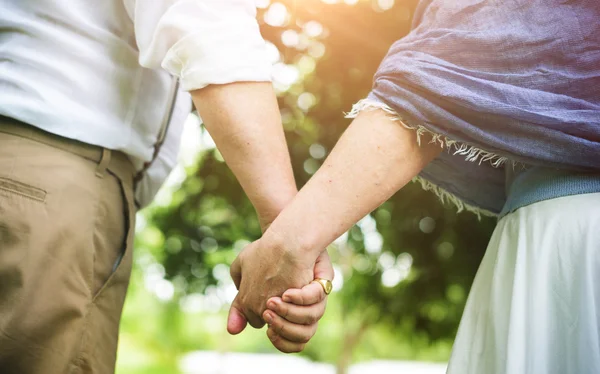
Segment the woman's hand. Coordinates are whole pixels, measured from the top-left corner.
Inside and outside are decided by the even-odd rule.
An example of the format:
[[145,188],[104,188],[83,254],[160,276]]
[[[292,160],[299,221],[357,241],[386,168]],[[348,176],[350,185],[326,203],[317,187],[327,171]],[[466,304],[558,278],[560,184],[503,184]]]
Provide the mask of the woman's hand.
[[[267,334],[273,345],[282,352],[287,353],[301,352],[306,344],[315,334],[318,326],[318,322],[324,315],[328,297],[320,283],[312,282],[300,289],[290,289],[285,292],[282,297],[273,297],[267,301],[267,309],[263,314],[263,318],[269,326]],[[316,277],[333,281],[334,273],[327,251],[323,251],[317,260],[314,271]]]

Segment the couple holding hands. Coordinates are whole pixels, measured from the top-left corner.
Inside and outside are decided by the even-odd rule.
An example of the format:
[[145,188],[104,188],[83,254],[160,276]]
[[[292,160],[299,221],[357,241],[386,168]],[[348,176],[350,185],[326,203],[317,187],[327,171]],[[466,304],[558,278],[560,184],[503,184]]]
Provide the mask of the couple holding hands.
[[590,374],[600,372],[600,99],[600,6],[596,0],[420,0],[410,34],[394,43],[375,74],[372,91],[349,114],[353,121],[310,181],[299,192],[294,180],[277,102],[270,80],[270,67],[252,0],[110,0],[92,3],[82,0],[30,1],[6,0],[0,13],[0,115],[0,371],[4,373],[114,373],[119,321],[130,275],[135,211],[149,203],[175,163],[183,121],[193,101],[216,145],[257,211],[264,235],[241,252],[230,268],[239,292],[230,309],[227,330],[236,335],[248,324],[257,328],[268,324],[267,336],[281,352],[299,352],[314,334],[324,311],[334,273],[325,247],[413,179],[463,210],[498,217],[498,222],[467,301],[448,368],[451,374]]

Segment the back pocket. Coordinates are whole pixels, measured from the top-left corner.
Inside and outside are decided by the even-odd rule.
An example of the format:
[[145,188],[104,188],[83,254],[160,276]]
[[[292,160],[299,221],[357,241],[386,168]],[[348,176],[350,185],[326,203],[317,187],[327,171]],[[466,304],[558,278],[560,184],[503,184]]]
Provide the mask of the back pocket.
[[45,202],[46,196],[46,191],[32,186],[3,177],[0,177],[0,192],[5,192],[9,194],[17,195],[34,200],[41,202]]

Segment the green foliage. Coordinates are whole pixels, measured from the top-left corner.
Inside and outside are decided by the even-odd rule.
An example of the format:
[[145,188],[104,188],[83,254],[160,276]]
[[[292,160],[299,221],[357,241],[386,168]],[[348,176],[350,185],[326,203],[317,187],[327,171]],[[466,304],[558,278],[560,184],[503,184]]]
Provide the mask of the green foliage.
[[159,228],[164,236],[164,252],[162,260],[168,278],[182,285],[183,293],[204,292],[207,286],[218,284],[212,270],[216,265],[224,263],[229,264],[234,260],[237,254],[249,241],[258,238],[260,234],[260,226],[252,207],[233,175],[220,158],[219,153],[215,150],[204,153],[198,162],[198,167],[192,170],[179,189],[175,191],[171,205],[152,210],[150,215],[152,224]]

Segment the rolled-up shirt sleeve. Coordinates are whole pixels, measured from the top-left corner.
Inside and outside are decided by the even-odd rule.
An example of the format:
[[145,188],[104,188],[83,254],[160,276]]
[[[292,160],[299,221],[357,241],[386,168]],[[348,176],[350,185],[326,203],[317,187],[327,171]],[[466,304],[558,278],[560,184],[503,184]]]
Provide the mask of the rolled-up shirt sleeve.
[[261,35],[256,18],[256,8],[253,0],[124,0],[126,8],[134,24],[140,64],[145,67],[154,68],[161,66],[172,74],[180,78],[182,86],[187,91],[199,89],[212,84],[223,84],[242,81],[271,81],[271,64],[268,58],[265,42]]

